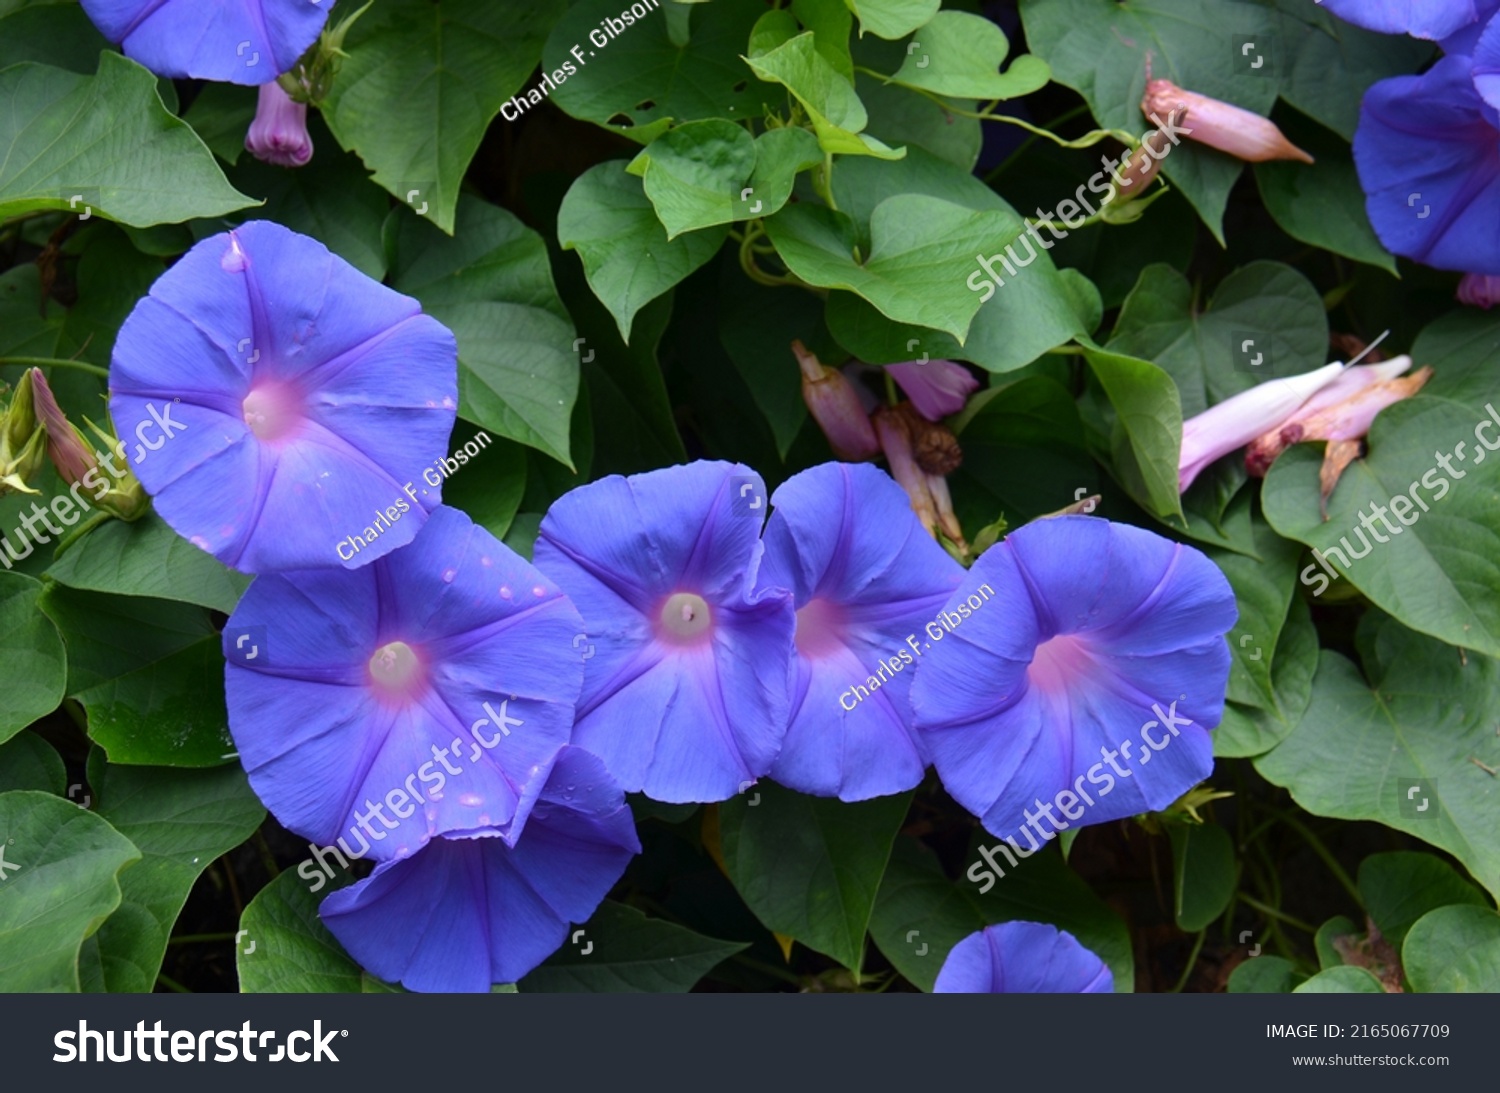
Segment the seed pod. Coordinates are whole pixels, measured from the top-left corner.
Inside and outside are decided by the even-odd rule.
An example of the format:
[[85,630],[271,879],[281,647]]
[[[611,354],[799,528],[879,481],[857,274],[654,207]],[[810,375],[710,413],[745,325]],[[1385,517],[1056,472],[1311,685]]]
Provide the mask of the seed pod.
[[911,440],[913,456],[919,467],[928,475],[948,475],[962,466],[962,451],[955,435],[944,425],[926,420],[911,402],[903,402],[897,409],[903,415]]

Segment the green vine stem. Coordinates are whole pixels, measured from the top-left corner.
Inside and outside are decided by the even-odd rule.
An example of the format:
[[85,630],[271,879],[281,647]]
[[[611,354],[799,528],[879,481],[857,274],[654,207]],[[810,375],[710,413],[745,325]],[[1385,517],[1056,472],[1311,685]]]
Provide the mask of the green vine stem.
[[81,361],[62,359],[26,357],[0,357],[0,365],[14,365],[45,368],[54,367],[70,368],[90,373],[105,379],[109,378],[108,369]]
[[[1113,138],[1133,149],[1139,146],[1139,137],[1118,129],[1096,129],[1074,140],[1067,140],[1045,129],[1011,115],[996,113],[992,110],[1001,100],[995,100],[989,103],[983,111],[971,111],[955,106],[948,100],[930,91],[915,87],[909,89],[931,100],[947,112],[953,115],[985,121],[993,121],[1016,126],[1025,130],[1034,136],[1047,139],[1064,148],[1077,149],[1090,147],[1107,138]],[[855,70],[888,83],[891,77],[861,66],[855,66]]]

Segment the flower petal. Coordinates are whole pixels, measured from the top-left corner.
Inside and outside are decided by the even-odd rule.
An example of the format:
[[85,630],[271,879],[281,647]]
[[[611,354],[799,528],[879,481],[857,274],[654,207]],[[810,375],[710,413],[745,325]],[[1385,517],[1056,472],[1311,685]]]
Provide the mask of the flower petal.
[[162,277],[124,323],[113,354],[111,411],[122,436],[158,437],[162,425],[151,407],[170,405],[183,424],[140,461],[139,477],[169,525],[228,564],[249,572],[367,563],[410,541],[440,498],[440,487],[418,487],[424,471],[444,455],[458,405],[454,336],[410,300],[367,278],[315,241],[259,220],[202,242]]
[[1500,274],[1500,136],[1495,109],[1486,104],[1474,86],[1474,64],[1469,57],[1455,55],[1444,57],[1422,75],[1385,79],[1373,85],[1363,98],[1353,149],[1370,219],[1383,244],[1393,252],[1437,268],[1483,274]]
[[203,79],[249,85],[266,83],[290,69],[319,36],[331,5],[318,0],[173,0],[81,0],[86,13],[109,41],[122,45],[125,54],[160,76]]
[[601,761],[578,748],[564,748],[559,754],[522,838],[513,846],[494,836],[436,839],[411,859],[383,864],[368,878],[326,897],[319,915],[352,956],[375,975],[417,991],[487,991],[492,984],[518,981],[563,943],[570,923],[587,921],[639,848],[630,811]]
[[[361,570],[304,571],[264,576],[252,584],[226,627],[227,686],[232,732],[253,786],[284,825],[326,845],[368,843],[368,853],[379,861],[413,851],[434,835],[522,823],[531,802],[526,790],[568,738],[584,667],[572,643],[583,622],[556,586],[457,510],[439,508],[411,546]],[[398,640],[413,649],[426,675],[407,701],[392,701],[372,684],[369,664],[376,651]],[[414,800],[421,811],[378,829],[368,820],[370,808],[395,793]],[[264,631],[265,655],[252,664],[235,655],[230,637],[252,626]]]
[[[1034,845],[1048,838],[1074,824],[1091,824],[1165,807],[1212,770],[1211,730],[1221,719],[1231,657],[1223,636],[1237,620],[1233,593],[1221,572],[1199,552],[1139,529],[1082,516],[1041,519],[1018,530],[979,559],[944,612],[972,595],[981,601],[919,664],[912,694],[917,724],[947,790],[999,837],[1020,834]],[[1074,798],[1052,829],[1042,825],[1065,791]]]
[[[779,487],[772,499],[775,510],[765,532],[766,553],[758,585],[792,589],[797,609],[815,605],[800,616],[790,728],[771,776],[798,791],[856,801],[903,791],[921,781],[926,755],[910,724],[909,690],[912,673],[904,671],[922,651],[909,643],[936,617],[965,572],[922,528],[899,485],[875,467],[830,462],[800,473]],[[854,685],[864,687],[868,696],[861,698]]]
[[1110,993],[1114,990],[1113,974],[1098,956],[1081,945],[1071,934],[1049,925],[1024,921],[1013,921],[990,926],[965,938],[952,948],[934,984],[934,993]]
[[[590,650],[574,741],[598,753],[627,790],[674,802],[724,800],[768,770],[786,727],[787,667],[795,618],[788,593],[771,589],[752,591],[761,550],[758,535],[765,504],[763,483],[745,467],[724,463],[697,463],[625,478],[614,476],[573,491],[556,502],[543,522],[535,551],[536,565],[558,581],[584,617]],[[711,621],[698,644],[676,644],[659,633],[667,600],[678,594],[700,597]]]

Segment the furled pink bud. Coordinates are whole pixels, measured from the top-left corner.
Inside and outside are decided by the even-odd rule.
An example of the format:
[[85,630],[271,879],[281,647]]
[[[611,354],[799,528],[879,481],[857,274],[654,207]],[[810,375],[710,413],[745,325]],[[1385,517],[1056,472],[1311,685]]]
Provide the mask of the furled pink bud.
[[84,437],[68,419],[57,403],[44,374],[39,368],[30,371],[35,411],[46,433],[48,454],[59,476],[71,485],[80,482],[88,472],[97,467],[98,462]]
[[1500,301],[1500,276],[1468,273],[1461,280],[1456,295],[1459,302],[1466,305],[1479,307],[1488,310]]
[[1290,427],[1298,425],[1326,408],[1336,405],[1373,385],[1394,379],[1403,374],[1411,367],[1412,361],[1409,356],[1401,356],[1382,363],[1349,367],[1331,383],[1313,395],[1287,419],[1254,440],[1246,450],[1246,470],[1252,477],[1264,477],[1275,460],[1293,442],[1284,439]]
[[1159,126],[1172,110],[1187,109],[1193,128],[1181,131],[1192,139],[1249,162],[1277,160],[1296,160],[1313,164],[1313,157],[1290,143],[1275,124],[1266,118],[1237,106],[1180,88],[1168,79],[1148,79],[1141,107],[1143,113]]
[[277,81],[260,84],[257,113],[250,127],[245,144],[247,149],[260,160],[283,167],[301,167],[309,162],[313,154],[313,144],[307,128],[307,105],[293,100]]
[[1199,473],[1217,459],[1247,444],[1274,426],[1281,424],[1315,393],[1336,379],[1346,367],[1341,363],[1335,362],[1299,376],[1264,382],[1224,401],[1184,422],[1179,463],[1179,489],[1184,493]]
[[103,495],[93,493],[92,506],[128,521],[137,519],[149,510],[149,499],[139,481],[127,467],[122,443],[89,420],[84,419],[97,440],[112,451],[120,469],[110,462],[103,465],[109,469],[109,479],[104,476],[101,466],[102,454],[93,448],[82,432],[68,420],[56,401],[44,375],[38,368],[29,372],[31,378],[35,411],[45,433],[47,454],[59,476],[71,486],[81,484],[89,490],[105,489]]
[[886,366],[887,370],[910,399],[916,410],[929,421],[936,422],[962,409],[971,393],[979,387],[979,383],[965,367],[949,360],[932,360],[925,362],[912,361]]
[[928,477],[917,464],[913,455],[910,433],[902,413],[897,408],[881,407],[873,416],[874,429],[889,465],[892,476],[908,493],[913,509],[928,532],[934,534],[938,521],[936,505],[928,484]]
[[798,340],[791,344],[802,372],[802,393],[806,405],[824,433],[836,457],[846,461],[861,461],[872,458],[880,449],[874,429],[854,387],[842,373],[826,366]]

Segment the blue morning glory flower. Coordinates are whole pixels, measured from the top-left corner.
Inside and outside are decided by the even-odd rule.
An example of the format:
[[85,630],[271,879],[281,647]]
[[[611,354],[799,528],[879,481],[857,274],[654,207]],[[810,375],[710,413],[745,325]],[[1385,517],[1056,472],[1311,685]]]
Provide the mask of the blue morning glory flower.
[[852,801],[900,792],[919,784],[928,761],[921,742],[912,729],[909,695],[915,660],[931,642],[924,628],[936,619],[965,572],[923,529],[900,486],[878,469],[867,464],[828,463],[797,474],[772,496],[774,511],[764,534],[765,554],[758,585],[792,589],[797,607],[789,731],[770,774],[777,782],[802,792]]
[[408,856],[435,835],[522,824],[540,788],[535,777],[567,741],[584,669],[573,639],[584,629],[577,612],[551,581],[461,512],[440,506],[411,545],[359,570],[311,570],[261,576],[252,583],[223,631],[230,730],[253,789],[284,826],[350,857],[383,860]]
[[964,938],[950,952],[936,980],[933,993],[1111,993],[1114,988],[1113,973],[1098,956],[1078,942],[1071,934],[1048,925],[1021,920],[989,926]]
[[795,617],[789,592],[755,587],[762,550],[759,534],[766,507],[763,481],[747,467],[720,462],[697,462],[630,477],[612,476],[571,491],[552,506],[541,525],[534,556],[538,567],[559,583],[583,616],[590,649],[572,742],[599,755],[625,790],[669,802],[723,801],[770,770],[786,728],[788,675]]
[[315,43],[334,0],[96,0],[81,0],[84,11],[109,41],[121,46],[126,55],[160,76],[202,79],[246,85],[263,84],[292,69],[301,55]]
[[201,242],[158,279],[123,324],[114,347],[111,374],[111,414],[121,437],[140,436],[151,450],[135,445],[131,465],[168,525],[227,565],[249,572],[364,564],[412,540],[441,491],[423,484],[423,471],[445,455],[458,403],[455,337],[411,299],[374,282],[315,241],[271,222],[255,221]]
[[83,0],[84,10],[99,30],[129,56],[160,76],[187,76],[233,84],[266,84],[294,67],[323,30],[334,0],[188,0]]
[[1016,530],[978,559],[942,613],[942,636],[918,663],[912,694],[915,718],[944,786],[955,799],[1023,856],[1035,851],[1059,831],[1164,808],[1209,774],[1213,764],[1211,730],[1221,719],[1231,660],[1224,637],[1238,618],[1234,595],[1223,573],[1202,553],[1144,530],[1084,515],[1040,519]]
[[1352,147],[1370,220],[1382,242],[1392,252],[1440,269],[1500,275],[1500,119],[1475,86],[1474,62],[1467,56],[1446,56],[1424,74],[1378,81],[1365,94]]
[[1375,32],[1391,34],[1405,33],[1417,38],[1442,42],[1449,53],[1472,46],[1472,31],[1483,24],[1500,6],[1500,0],[1322,0],[1322,6],[1347,22]]
[[1500,111],[1500,17],[1490,21],[1478,39],[1473,55],[1473,77],[1476,90],[1490,109],[1486,113],[1487,118],[1494,120],[1496,111]]
[[380,864],[370,877],[327,896],[319,915],[346,950],[365,969],[384,980],[421,992],[486,992],[494,983],[514,983],[564,943],[571,923],[586,922],[640,848],[630,811],[619,788],[597,757],[568,746],[559,752],[523,829],[509,832],[475,831],[436,838],[412,858]]

